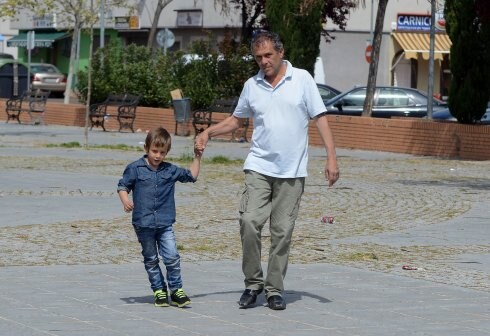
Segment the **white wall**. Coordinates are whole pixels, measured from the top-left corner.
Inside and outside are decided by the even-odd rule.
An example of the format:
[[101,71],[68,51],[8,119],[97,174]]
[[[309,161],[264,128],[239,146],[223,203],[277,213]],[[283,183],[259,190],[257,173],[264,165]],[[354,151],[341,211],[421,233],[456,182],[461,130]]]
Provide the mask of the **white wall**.
[[17,48],[11,47],[7,47],[7,45],[6,41],[12,37],[16,35],[17,35],[18,31],[10,28],[10,20],[8,19],[6,20],[0,20],[0,33],[3,37],[3,41],[0,41],[0,52],[10,54],[17,58]]
[[[323,59],[326,76],[326,83],[340,90],[346,90],[351,88],[355,85],[367,85],[368,65],[365,59],[365,50],[367,42],[371,40],[371,4],[374,4],[373,17],[372,21],[374,26],[378,0],[366,0],[366,8],[361,7],[353,11],[348,19],[346,31],[337,31],[330,33],[337,38],[328,44],[322,40],[320,46],[320,55]],[[391,63],[390,54],[391,40],[389,35],[392,30],[392,22],[396,22],[397,13],[407,13],[426,14],[430,13],[430,0],[389,0],[386,11],[383,28],[382,44],[380,52],[380,58],[378,66],[377,85],[390,85],[390,73]],[[327,29],[334,29],[333,25],[327,23]],[[438,4],[442,5],[443,1],[439,0]]]

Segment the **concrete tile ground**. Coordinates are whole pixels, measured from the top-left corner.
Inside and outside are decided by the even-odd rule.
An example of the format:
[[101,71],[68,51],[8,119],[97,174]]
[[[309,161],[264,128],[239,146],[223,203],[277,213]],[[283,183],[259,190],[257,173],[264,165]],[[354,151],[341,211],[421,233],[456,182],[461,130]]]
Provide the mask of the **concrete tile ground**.
[[[417,174],[414,178],[413,199],[442,199],[443,195],[462,196],[454,202],[454,209],[463,209],[452,217],[438,220],[439,212],[408,225],[397,220],[395,211],[391,216],[398,229],[379,232],[369,231],[346,235],[351,217],[346,216],[344,226],[333,226],[325,239],[334,251],[348,245],[353,249],[368,245],[383,246],[395,249],[459,249],[457,254],[447,254],[447,260],[422,257],[418,266],[428,270],[404,271],[399,268],[377,269],[364,261],[348,263],[336,258],[333,251],[323,261],[291,264],[285,281],[287,310],[276,312],[264,307],[264,297],[254,309],[239,310],[236,303],[243,289],[243,280],[238,257],[206,260],[197,254],[183,252],[183,275],[186,288],[193,302],[191,308],[154,308],[143,266],[136,252],[131,262],[125,259],[112,263],[100,263],[95,259],[75,263],[61,256],[49,256],[58,263],[42,265],[36,259],[36,250],[29,251],[33,266],[16,266],[8,263],[8,259],[17,260],[15,245],[28,232],[38,232],[28,237],[34,241],[55,224],[68,225],[78,220],[100,220],[107,224],[122,214],[114,188],[118,175],[109,169],[102,174],[70,166],[75,159],[82,167],[85,162],[94,162],[108,155],[102,151],[85,151],[44,147],[47,143],[83,142],[83,130],[79,128],[0,124],[0,207],[2,211],[0,222],[0,258],[4,263],[0,270],[0,335],[227,335],[490,335],[490,257],[489,252],[490,199],[488,188],[488,162],[470,163],[448,160],[441,163],[400,154],[339,150],[339,156],[357,164],[349,170],[343,167],[344,181],[336,195],[343,202],[354,202],[363,196],[348,189],[352,188],[368,193],[373,189],[381,189],[390,196],[388,185],[379,177],[393,174],[390,163],[397,161],[402,166],[417,160]],[[92,144],[123,143],[136,146],[145,138],[143,134],[92,131],[89,135]],[[247,144],[211,142],[207,153],[243,158],[247,151]],[[453,179],[442,176],[437,187],[430,190],[429,182],[437,180],[431,172],[444,164],[461,172]],[[90,249],[89,242],[71,236],[53,237],[54,243],[74,245],[74,250]],[[192,138],[174,137],[173,153],[177,156],[192,149]],[[118,164],[115,172],[136,154],[113,151],[109,158]],[[391,204],[399,209],[399,213],[417,211],[422,202],[411,201]],[[468,285],[468,279],[476,274],[482,283],[479,287]],[[308,200],[313,200],[316,183],[312,175]],[[323,149],[311,148],[311,159],[323,156]],[[359,212],[355,224],[359,226],[370,212]],[[50,166],[51,160],[68,159],[56,169]],[[306,221],[298,224],[298,235],[304,236],[301,226],[314,225]],[[107,246],[103,251],[109,254],[122,247]],[[180,204],[185,205],[187,192],[178,195]],[[375,172],[368,167],[374,160],[379,171]],[[395,185],[392,189],[400,194],[404,188]],[[43,169],[38,169],[37,163],[47,164]],[[401,185],[411,188],[406,179]],[[364,189],[367,180],[373,184]],[[372,209],[377,204],[368,203]]]

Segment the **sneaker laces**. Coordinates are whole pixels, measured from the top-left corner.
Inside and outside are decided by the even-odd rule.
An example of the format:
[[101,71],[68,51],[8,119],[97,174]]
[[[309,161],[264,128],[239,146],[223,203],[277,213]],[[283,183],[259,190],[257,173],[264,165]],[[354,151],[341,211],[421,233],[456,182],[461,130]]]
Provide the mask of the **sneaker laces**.
[[154,296],[159,299],[165,299],[167,297],[167,293],[162,290],[159,290],[154,293]]
[[184,291],[182,290],[184,289],[178,289],[173,293],[176,297],[181,298],[187,297],[186,296],[186,295]]

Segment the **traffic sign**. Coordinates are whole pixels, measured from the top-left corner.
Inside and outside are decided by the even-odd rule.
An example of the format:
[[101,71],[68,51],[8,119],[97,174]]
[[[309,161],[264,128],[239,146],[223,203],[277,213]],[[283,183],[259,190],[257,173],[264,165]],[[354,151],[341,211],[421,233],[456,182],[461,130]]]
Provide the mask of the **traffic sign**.
[[372,46],[373,45],[369,44],[366,46],[365,53],[365,58],[368,63],[371,63],[372,58],[371,56],[372,50]]
[[158,32],[156,36],[156,40],[159,46],[163,48],[168,48],[172,47],[175,42],[175,37],[173,33],[167,28],[166,28],[159,31]]

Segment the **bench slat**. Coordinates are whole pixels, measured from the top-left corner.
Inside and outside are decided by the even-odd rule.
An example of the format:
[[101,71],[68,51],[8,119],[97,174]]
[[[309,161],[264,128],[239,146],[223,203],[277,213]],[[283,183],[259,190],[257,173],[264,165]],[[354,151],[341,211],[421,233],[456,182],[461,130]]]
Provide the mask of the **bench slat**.
[[91,123],[91,129],[94,127],[101,127],[105,131],[106,131],[104,123],[105,123],[106,118],[110,116],[107,112],[107,108],[110,106],[117,107],[118,112],[117,117],[120,126],[119,129],[120,132],[123,128],[129,128],[134,133],[133,123],[136,117],[136,109],[141,98],[140,96],[129,94],[109,94],[103,102],[92,104],[89,109],[90,110],[89,115]]
[[44,124],[44,115],[46,104],[50,93],[49,91],[31,90],[29,91],[25,91],[22,95],[18,97],[14,97],[6,101],[7,124],[11,120],[17,120],[20,125],[20,114],[27,111],[33,124]]

